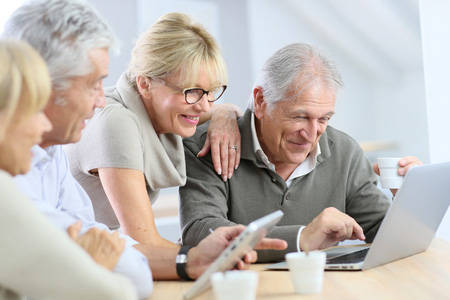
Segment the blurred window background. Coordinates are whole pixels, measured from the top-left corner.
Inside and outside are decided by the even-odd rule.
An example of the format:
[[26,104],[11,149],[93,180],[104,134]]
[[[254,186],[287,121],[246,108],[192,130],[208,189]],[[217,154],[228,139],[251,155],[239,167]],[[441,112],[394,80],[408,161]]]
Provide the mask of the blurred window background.
[[[318,48],[336,63],[344,82],[344,87],[337,96],[336,111],[330,125],[349,134],[359,142],[372,162],[377,157],[415,155],[425,163],[430,163],[429,133],[425,93],[419,0],[350,0],[344,1],[322,0],[226,0],[127,0],[89,0],[111,25],[120,42],[120,54],[111,57],[110,74],[104,86],[113,85],[127,66],[134,43],[139,35],[151,26],[162,14],[175,11],[187,13],[206,27],[218,41],[226,61],[229,75],[228,89],[220,102],[231,102],[245,109],[259,70],[266,59],[278,49],[290,43],[299,42],[308,43]],[[158,226],[162,235],[171,240],[176,240],[179,235],[177,188],[164,190],[154,207]],[[12,4],[2,4],[0,23],[23,1],[16,1]],[[441,230],[443,236],[450,240],[450,219],[447,215],[446,228]]]

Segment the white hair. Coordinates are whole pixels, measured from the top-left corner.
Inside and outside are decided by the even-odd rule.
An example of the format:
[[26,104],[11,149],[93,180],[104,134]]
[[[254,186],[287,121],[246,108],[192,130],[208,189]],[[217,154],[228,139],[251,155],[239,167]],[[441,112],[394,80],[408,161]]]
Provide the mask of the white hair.
[[[274,53],[265,63],[261,72],[260,77],[255,86],[261,86],[265,102],[273,104],[283,100],[289,100],[285,97],[289,91],[294,88],[300,92],[306,88],[319,84],[336,92],[338,88],[343,86],[341,78],[333,62],[326,58],[314,48],[308,44],[296,43],[285,46]],[[253,96],[250,96],[249,109],[254,110]]]
[[91,72],[93,67],[89,57],[89,50],[96,48],[112,48],[115,43],[115,37],[108,25],[91,6],[84,2],[75,0],[35,0],[27,3],[20,7],[10,16],[5,25],[3,36],[27,41],[37,50],[47,63],[54,89],[64,90],[70,87],[70,79],[76,76],[82,76]]

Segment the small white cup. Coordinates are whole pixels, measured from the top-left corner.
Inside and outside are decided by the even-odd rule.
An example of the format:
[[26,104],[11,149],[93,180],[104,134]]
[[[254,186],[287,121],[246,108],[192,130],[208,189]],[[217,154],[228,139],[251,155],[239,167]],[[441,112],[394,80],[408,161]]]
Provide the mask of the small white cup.
[[285,257],[290,271],[291,280],[293,284],[295,292],[299,294],[316,294],[322,292],[324,270],[326,258],[326,253],[319,251],[312,251],[307,254],[304,252],[287,253]]
[[382,187],[385,188],[396,189],[400,188],[403,182],[403,176],[398,175],[398,170],[399,166],[398,163],[401,158],[377,158],[378,165],[380,170],[380,182]]
[[228,271],[224,273],[219,272],[215,273],[211,276],[211,281],[216,300],[254,300],[256,297],[256,293],[258,282],[258,273],[254,271]]

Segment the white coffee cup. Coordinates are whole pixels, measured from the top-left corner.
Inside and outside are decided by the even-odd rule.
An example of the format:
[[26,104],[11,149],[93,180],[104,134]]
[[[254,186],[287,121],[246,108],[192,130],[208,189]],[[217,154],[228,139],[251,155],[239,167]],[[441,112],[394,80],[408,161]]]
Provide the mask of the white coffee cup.
[[228,271],[224,273],[219,272],[215,273],[211,276],[211,281],[216,300],[254,300],[256,297],[256,293],[258,282],[258,273],[254,271]]
[[293,284],[295,292],[299,294],[316,294],[322,292],[324,270],[326,258],[326,253],[319,251],[312,251],[307,254],[304,252],[287,253],[285,257],[289,267],[291,280]]
[[382,187],[385,188],[396,189],[400,188],[403,182],[403,176],[398,175],[398,170],[399,166],[398,163],[401,158],[393,158],[387,157],[385,158],[377,158],[378,166],[380,170],[380,182]]

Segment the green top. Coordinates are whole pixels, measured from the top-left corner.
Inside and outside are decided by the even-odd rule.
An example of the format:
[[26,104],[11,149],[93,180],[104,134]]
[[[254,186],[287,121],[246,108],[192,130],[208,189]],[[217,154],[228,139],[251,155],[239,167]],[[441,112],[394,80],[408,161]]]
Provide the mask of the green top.
[[269,236],[283,239],[288,242],[288,248],[283,251],[266,250],[258,252],[258,261],[263,262],[284,260],[284,253],[297,251],[296,238],[300,226],[308,224],[327,207],[334,207],[351,216],[362,226],[368,243],[373,239],[391,202],[377,186],[377,178],[358,143],[346,134],[328,126],[319,141],[321,153],[318,157],[315,169],[306,175],[294,179],[289,188],[281,177],[257,158],[253,144],[251,132],[251,111],[247,110],[243,117],[238,120],[241,136],[241,163],[232,178],[225,182],[215,173],[210,155],[200,158],[195,157],[206,139],[207,124],[200,126],[194,136],[184,140],[187,176],[187,184],[180,189],[180,208],[183,244],[196,245],[210,233],[209,229],[237,224],[246,224],[278,209],[284,211],[284,216]]

